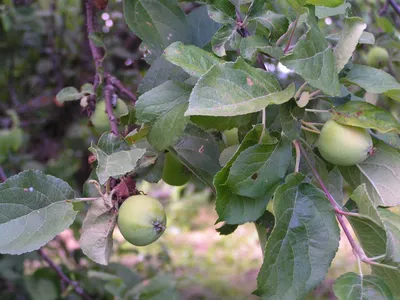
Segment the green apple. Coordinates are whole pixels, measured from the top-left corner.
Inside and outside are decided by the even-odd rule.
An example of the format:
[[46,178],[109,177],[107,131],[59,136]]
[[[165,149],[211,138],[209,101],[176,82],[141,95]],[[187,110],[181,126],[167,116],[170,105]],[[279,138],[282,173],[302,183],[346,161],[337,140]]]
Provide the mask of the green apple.
[[362,162],[367,159],[373,149],[373,145],[371,137],[366,129],[362,128],[344,125],[338,123],[331,119],[324,124],[324,125],[321,131],[317,144],[321,156],[330,163],[341,166],[351,166]]
[[238,128],[234,128],[232,129],[223,131],[223,133],[222,138],[227,146],[227,147],[239,144],[238,133]]
[[[105,101],[101,101],[97,103],[96,104],[96,108],[92,116],[91,117],[91,121],[94,126],[98,132],[102,132],[110,130],[110,125],[108,115],[107,116]],[[116,106],[114,109],[114,115],[117,119],[124,115],[128,114],[128,109],[126,104],[125,103],[125,102],[118,98]]]
[[118,226],[123,237],[130,243],[136,246],[146,246],[156,241],[162,235],[166,228],[166,214],[163,205],[157,200],[151,197],[144,195],[137,195],[127,198],[119,208],[118,217]]
[[189,170],[183,165],[175,155],[170,152],[165,154],[164,166],[162,176],[163,181],[170,185],[175,186],[181,186],[185,184],[190,180],[191,174]]
[[376,47],[371,48],[367,56],[367,62],[369,66],[377,68],[381,68],[385,67],[388,63],[389,59],[389,55],[387,50],[384,48],[376,46]]

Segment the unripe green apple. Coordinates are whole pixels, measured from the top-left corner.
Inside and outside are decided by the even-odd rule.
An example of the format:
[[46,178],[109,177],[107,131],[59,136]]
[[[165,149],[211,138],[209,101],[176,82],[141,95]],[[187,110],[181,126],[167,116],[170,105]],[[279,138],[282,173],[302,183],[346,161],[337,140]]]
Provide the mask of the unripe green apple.
[[123,237],[130,243],[136,246],[145,246],[150,244],[157,240],[163,233],[166,227],[166,214],[163,205],[157,200],[151,197],[143,195],[130,196],[125,200],[119,209],[118,218],[118,226]]
[[165,154],[164,166],[162,176],[163,181],[170,185],[175,186],[181,186],[187,183],[191,176],[190,172],[172,153],[169,152]]
[[338,123],[331,119],[325,123],[321,131],[317,144],[321,156],[330,163],[341,166],[351,166],[362,162],[367,159],[373,148],[373,145],[371,137],[366,129],[362,128],[344,125]]
[[227,146],[227,147],[239,144],[238,133],[238,128],[234,128],[232,129],[223,131],[223,133],[222,137]]
[[367,62],[369,66],[377,68],[381,68],[385,67],[388,63],[389,59],[389,55],[387,50],[384,48],[376,46],[376,47],[371,48],[367,56]]
[[[96,104],[96,108],[92,116],[91,117],[91,121],[97,131],[102,132],[109,130],[110,130],[110,125],[108,116],[106,110],[106,106],[105,101],[101,101],[97,103]],[[125,103],[125,102],[118,98],[116,106],[113,111],[114,113],[115,118],[119,118],[124,115],[128,114],[128,109]]]

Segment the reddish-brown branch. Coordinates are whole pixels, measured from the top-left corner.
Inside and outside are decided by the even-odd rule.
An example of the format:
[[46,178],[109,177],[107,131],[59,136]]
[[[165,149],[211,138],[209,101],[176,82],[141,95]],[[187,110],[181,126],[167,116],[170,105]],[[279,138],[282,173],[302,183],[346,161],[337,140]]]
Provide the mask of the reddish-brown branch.
[[106,111],[108,116],[111,128],[112,133],[113,133],[118,136],[118,128],[115,116],[113,110],[112,101],[114,93],[114,89],[112,85],[111,84],[107,82],[106,86],[104,90],[104,94],[106,107]]
[[120,93],[124,95],[128,98],[135,104],[135,103],[137,99],[136,95],[132,93],[129,89],[126,88],[120,80],[108,73],[106,73],[106,78]]
[[400,5],[393,0],[388,0],[389,3],[392,7],[396,13],[400,15]]
[[91,35],[95,33],[94,18],[93,14],[95,10],[94,9],[93,5],[92,0],[85,0],[86,16],[86,24],[87,32],[89,43],[90,48],[94,62],[95,62],[96,72],[99,72],[102,66],[102,60],[103,58],[100,50],[94,43],[90,37]]
[[84,299],[87,300],[91,300],[91,298],[80,286],[78,282],[72,280],[67,276],[63,273],[62,269],[57,265],[56,265],[54,261],[50,259],[45,252],[41,249],[38,250],[38,251],[40,255],[43,259],[57,274],[60,279],[65,283],[74,287],[75,292]]
[[296,29],[299,18],[299,16],[298,14],[293,25],[288,41],[285,47],[283,52],[284,52],[285,55],[289,49],[291,45],[292,40]]
[[[238,33],[243,37],[249,37],[250,35],[250,33],[246,27],[243,23],[243,20],[238,9],[236,9],[236,19],[238,26]],[[262,54],[260,53],[258,53],[257,58],[257,63],[259,64],[261,68],[267,71],[267,68],[266,68],[264,63]]]

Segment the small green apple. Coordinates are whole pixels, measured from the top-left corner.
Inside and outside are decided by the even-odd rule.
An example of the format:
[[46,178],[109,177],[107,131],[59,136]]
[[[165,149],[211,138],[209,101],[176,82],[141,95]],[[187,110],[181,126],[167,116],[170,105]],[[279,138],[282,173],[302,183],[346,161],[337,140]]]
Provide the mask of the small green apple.
[[165,154],[164,166],[162,176],[163,181],[170,185],[175,186],[181,186],[187,183],[190,179],[191,175],[190,171],[180,162],[178,158],[170,152]]
[[[110,125],[108,116],[106,110],[106,106],[105,101],[101,101],[97,103],[96,104],[96,108],[92,116],[91,117],[91,122],[98,132],[102,132],[110,130]],[[125,102],[118,98],[116,106],[114,109],[114,114],[115,118],[119,118],[124,115],[128,114],[128,109],[126,104],[125,103]]]
[[118,216],[118,226],[123,237],[130,243],[136,246],[146,246],[156,241],[162,235],[166,228],[166,214],[163,205],[157,200],[151,197],[144,195],[136,195],[128,198],[123,202],[119,209]]
[[362,128],[344,125],[338,123],[331,119],[324,124],[324,125],[321,131],[317,144],[321,156],[330,163],[341,166],[351,166],[362,162],[367,159],[373,149],[373,145],[371,137],[366,129]]
[[367,62],[369,66],[377,68],[381,68],[385,67],[388,63],[389,59],[389,55],[387,50],[384,48],[376,46],[376,47],[371,48],[367,56]]

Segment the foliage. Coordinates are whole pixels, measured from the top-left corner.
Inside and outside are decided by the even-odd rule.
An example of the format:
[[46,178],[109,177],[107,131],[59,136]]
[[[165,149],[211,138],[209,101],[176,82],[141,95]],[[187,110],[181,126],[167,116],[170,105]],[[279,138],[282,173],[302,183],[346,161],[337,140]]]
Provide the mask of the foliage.
[[[164,166],[172,156],[176,162],[167,172],[191,172],[179,183],[193,182],[198,190],[212,190],[220,235],[229,235],[247,222],[255,223],[263,253],[254,294],[262,299],[305,299],[323,281],[337,253],[341,228],[358,261],[359,273],[346,273],[337,278],[333,290],[338,299],[399,299],[400,257],[400,217],[398,213],[400,202],[400,31],[400,6],[391,0],[380,8],[375,1],[305,0],[268,1],[260,0],[205,0],[196,2],[169,0],[123,0],[121,4],[98,0],[38,1],[6,1],[0,7],[0,97],[8,100],[0,102],[0,252],[4,254],[22,254],[25,259],[38,259],[38,253],[50,268],[36,268],[26,276],[20,262],[12,256],[1,256],[1,278],[14,274],[6,280],[15,292],[35,299],[52,299],[74,293],[86,299],[178,299],[177,283],[168,273],[168,262],[159,272],[134,270],[111,261],[113,251],[121,250],[114,243],[119,209],[130,196],[142,193],[137,187],[141,182],[158,183],[165,175]],[[346,152],[331,133],[319,139],[320,128],[330,119],[372,137],[374,148],[357,160],[358,164],[344,163]],[[42,247],[68,228],[72,228],[79,239],[82,251],[77,251],[73,261],[59,267]],[[371,63],[370,49],[385,50],[385,63]],[[232,128],[239,139],[230,145],[224,135]],[[325,161],[327,147],[334,152],[335,160]],[[364,274],[361,263],[371,266],[371,274]],[[103,32],[97,32],[96,22],[104,20]],[[86,261],[85,273],[80,273],[80,260]]]

